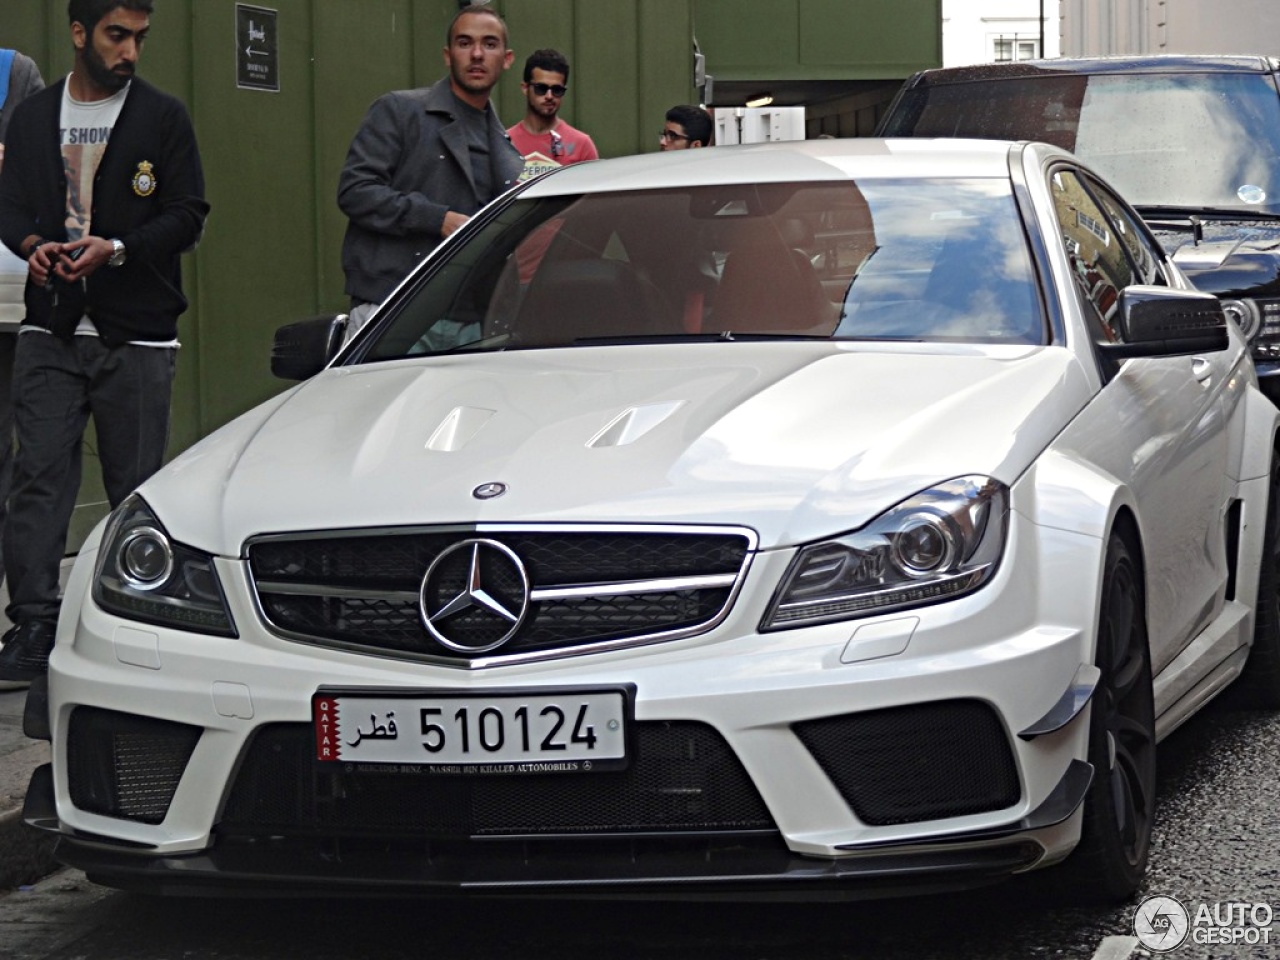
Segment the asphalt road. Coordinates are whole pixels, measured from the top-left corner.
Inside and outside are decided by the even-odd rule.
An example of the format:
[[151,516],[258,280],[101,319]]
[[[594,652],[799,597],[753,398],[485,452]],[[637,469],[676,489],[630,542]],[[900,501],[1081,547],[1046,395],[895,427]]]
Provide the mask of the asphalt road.
[[846,904],[602,903],[523,902],[164,900],[108,891],[64,870],[31,887],[0,896],[0,956],[8,960],[400,960],[475,958],[726,960],[851,960],[1014,960],[1169,956],[1180,960],[1280,956],[1280,922],[1265,928],[1274,945],[1195,942],[1194,937],[1263,937],[1264,928],[1238,923],[1232,928],[1193,926],[1184,944],[1166,955],[1143,949],[1132,936],[1135,910],[1142,899],[1157,895],[1178,898],[1193,918],[1200,909],[1222,913],[1229,902],[1280,908],[1280,717],[1213,707],[1160,746],[1160,809],[1152,865],[1143,894],[1117,910],[1067,906],[1035,884],[1015,881],[977,892],[940,897]]

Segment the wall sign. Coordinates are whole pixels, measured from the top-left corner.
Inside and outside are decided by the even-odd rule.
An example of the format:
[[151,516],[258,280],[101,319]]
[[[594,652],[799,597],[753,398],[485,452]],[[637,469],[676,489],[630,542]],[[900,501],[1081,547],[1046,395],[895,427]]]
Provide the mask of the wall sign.
[[237,3],[235,9],[236,25],[237,88],[279,92],[280,88],[277,23],[277,10]]

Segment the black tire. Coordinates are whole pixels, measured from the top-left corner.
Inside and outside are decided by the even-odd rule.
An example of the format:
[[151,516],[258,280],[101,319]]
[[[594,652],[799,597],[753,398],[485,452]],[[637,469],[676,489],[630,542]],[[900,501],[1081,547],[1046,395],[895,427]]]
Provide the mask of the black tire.
[[1061,868],[1060,889],[1077,901],[1117,903],[1130,899],[1138,889],[1147,867],[1155,808],[1156,750],[1153,697],[1142,576],[1125,538],[1111,534],[1105,565],[1095,661],[1102,674],[1091,702],[1088,758],[1095,772],[1085,800],[1081,841]]
[[1242,674],[1232,686],[1230,699],[1231,705],[1247,708],[1272,710],[1280,709],[1280,456],[1272,460],[1263,547],[1260,563],[1255,611],[1255,626],[1252,646]]

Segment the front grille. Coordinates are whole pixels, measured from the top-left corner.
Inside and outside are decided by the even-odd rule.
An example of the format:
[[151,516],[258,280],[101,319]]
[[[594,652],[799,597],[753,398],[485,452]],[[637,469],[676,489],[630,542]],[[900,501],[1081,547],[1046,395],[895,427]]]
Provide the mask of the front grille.
[[696,723],[643,722],[636,725],[633,760],[624,771],[543,775],[440,775],[374,771],[347,764],[317,764],[314,760],[314,733],[308,725],[280,724],[263,727],[248,746],[221,818],[219,833],[225,836],[270,837],[278,835],[436,840],[465,839],[473,837],[646,835],[653,833],[738,832],[776,829],[758,791],[722,737],[710,727]]
[[1274,362],[1280,359],[1280,299],[1272,298],[1256,298],[1255,302],[1259,313],[1259,329],[1251,341],[1252,352],[1255,360],[1266,362]]
[[87,812],[156,825],[164,821],[182,775],[200,737],[202,728],[96,708],[78,707],[71,714],[67,743],[67,761],[70,798],[76,807]]
[[792,727],[861,821],[869,825],[902,824],[988,812],[1012,806],[1020,797],[1018,774],[1008,738],[993,708],[977,700],[954,700],[843,715],[798,723]]
[[[601,644],[689,635],[710,628],[723,617],[746,570],[755,541],[749,530],[660,529],[503,528],[464,528],[267,537],[249,543],[249,567],[261,609],[268,623],[285,637],[308,642],[369,649],[387,654],[465,664],[523,656],[547,656]],[[468,553],[454,549],[464,542],[478,539],[499,544],[517,557],[528,581],[527,609],[517,628],[507,637],[515,618],[503,620],[481,604],[450,616],[448,646],[424,626],[421,608],[424,576],[442,553],[452,557],[428,596],[440,606],[468,586]],[[525,600],[517,566],[504,562],[480,564],[484,590],[514,614]]]

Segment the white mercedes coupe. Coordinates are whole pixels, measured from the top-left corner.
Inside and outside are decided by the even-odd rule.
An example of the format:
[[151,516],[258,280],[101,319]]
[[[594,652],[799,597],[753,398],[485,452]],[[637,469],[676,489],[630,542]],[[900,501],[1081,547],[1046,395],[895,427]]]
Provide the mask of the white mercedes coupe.
[[30,693],[25,729],[53,746],[28,791],[25,820],[58,836],[57,856],[102,884],[160,892],[340,891],[576,897],[865,896],[970,886],[1049,866],[1092,896],[1121,899],[1137,890],[1150,853],[1157,743],[1228,686],[1261,707],[1280,704],[1280,619],[1277,615],[1277,409],[1260,394],[1246,341],[1214,297],[1193,290],[1128,205],[1075,156],[1036,143],[848,139],[704,149],[572,165],[514,189],[422,260],[362,330],[345,339],[342,315],[292,323],[277,333],[272,369],[297,384],[194,445],[143,485],[90,536],[70,575],[48,678]]

